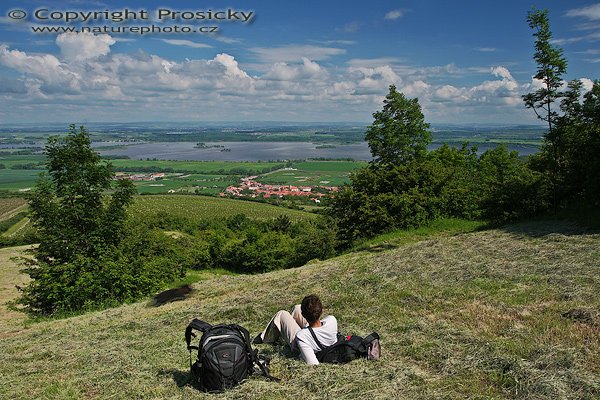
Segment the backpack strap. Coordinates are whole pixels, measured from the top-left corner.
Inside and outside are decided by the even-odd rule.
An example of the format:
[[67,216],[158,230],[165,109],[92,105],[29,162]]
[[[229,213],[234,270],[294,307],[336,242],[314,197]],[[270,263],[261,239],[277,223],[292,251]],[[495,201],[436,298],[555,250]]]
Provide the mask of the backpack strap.
[[376,332],[374,332],[370,334],[363,339],[363,343],[369,343],[373,341],[373,340],[380,339],[380,337],[378,333]]
[[251,344],[249,331],[245,328],[241,326],[233,323],[230,327],[239,331],[244,339],[246,350],[249,355],[251,360],[250,371],[252,372],[255,365],[259,367],[262,376],[272,381],[279,382],[281,379],[275,377],[269,374],[268,369],[266,365],[266,359],[261,360],[258,354],[258,350],[253,350]]
[[204,332],[213,326],[210,324],[195,318],[190,322],[185,331],[185,338],[188,350],[191,352],[192,348],[198,350],[198,346],[191,346],[191,341],[192,337],[196,338],[196,334],[192,331],[196,330],[202,332]]
[[325,349],[325,347],[321,344],[316,335],[312,327],[308,326],[308,329],[310,332],[317,345],[320,349],[321,351]]

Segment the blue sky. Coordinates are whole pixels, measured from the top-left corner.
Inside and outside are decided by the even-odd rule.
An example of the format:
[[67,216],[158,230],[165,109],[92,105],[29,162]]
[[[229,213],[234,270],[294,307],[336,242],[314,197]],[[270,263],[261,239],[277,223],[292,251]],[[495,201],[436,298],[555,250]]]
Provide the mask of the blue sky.
[[[371,122],[371,114],[380,108],[389,84],[394,84],[409,97],[418,97],[427,121],[441,123],[537,123],[532,112],[524,109],[520,96],[536,88],[532,33],[525,20],[532,5],[549,10],[555,43],[564,49],[569,65],[565,79],[582,78],[585,88],[600,76],[600,2],[588,1],[546,1],[512,0],[500,2],[482,1],[304,1],[300,2],[178,1],[167,6],[164,1],[70,1],[4,0],[0,6],[0,123],[40,122],[165,121],[276,121],[329,122],[344,121]],[[216,33],[68,33],[34,33],[31,27],[53,26],[111,28],[151,27],[218,28]],[[254,12],[250,22],[156,19],[159,8],[194,16],[194,12],[223,11]],[[146,11],[149,18],[121,23],[99,18],[92,23],[60,21],[66,12],[121,11]],[[11,19],[11,11],[25,11],[25,19]]]

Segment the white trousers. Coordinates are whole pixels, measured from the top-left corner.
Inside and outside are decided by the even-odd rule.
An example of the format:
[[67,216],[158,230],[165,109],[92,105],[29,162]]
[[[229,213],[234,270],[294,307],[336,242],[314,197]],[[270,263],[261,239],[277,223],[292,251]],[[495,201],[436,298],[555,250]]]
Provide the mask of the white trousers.
[[262,343],[274,343],[281,337],[290,347],[293,351],[297,350],[295,342],[296,335],[300,330],[308,325],[308,323],[301,313],[301,305],[295,305],[290,314],[290,312],[283,310],[278,311],[271,320],[265,329],[261,334]]

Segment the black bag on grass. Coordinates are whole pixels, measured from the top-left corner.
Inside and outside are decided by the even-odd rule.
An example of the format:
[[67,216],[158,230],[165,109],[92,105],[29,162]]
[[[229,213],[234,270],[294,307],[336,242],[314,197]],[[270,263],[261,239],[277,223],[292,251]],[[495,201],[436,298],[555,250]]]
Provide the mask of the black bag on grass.
[[371,360],[375,360],[379,359],[381,351],[378,333],[374,332],[364,338],[355,335],[351,336],[345,336],[337,333],[337,342],[330,346],[326,347],[322,345],[311,327],[308,328],[313,338],[320,349],[321,350],[315,353],[318,361],[322,363],[346,363],[361,357]]
[[[268,366],[268,359],[257,355],[257,350],[252,350],[248,330],[236,324],[226,325],[217,325],[213,326],[203,321],[195,319],[186,327],[185,338],[190,355],[190,368],[194,383],[202,390],[208,392],[220,392],[233,387],[241,383],[250,375],[254,373],[260,374],[271,380],[278,381],[278,379],[269,375]],[[192,338],[197,336],[194,331],[204,332],[197,346],[191,345]],[[197,360],[193,363],[191,359],[192,350],[198,350]]]

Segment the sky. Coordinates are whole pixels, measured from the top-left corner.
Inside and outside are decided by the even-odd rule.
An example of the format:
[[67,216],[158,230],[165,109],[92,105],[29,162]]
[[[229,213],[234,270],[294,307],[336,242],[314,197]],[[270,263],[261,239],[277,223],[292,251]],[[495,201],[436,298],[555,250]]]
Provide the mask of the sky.
[[[217,121],[372,122],[372,113],[379,109],[391,83],[410,98],[418,98],[428,123],[470,124],[474,123],[537,124],[533,111],[525,109],[520,96],[540,86],[532,78],[537,68],[532,58],[534,39],[525,19],[532,6],[548,9],[554,44],[562,48],[569,65],[564,80],[581,79],[588,90],[593,80],[600,78],[600,2],[573,0],[507,0],[500,2],[480,0],[276,1],[169,1],[161,1],[3,0],[0,6],[0,124],[59,122]],[[48,27],[75,31],[47,32]]]

